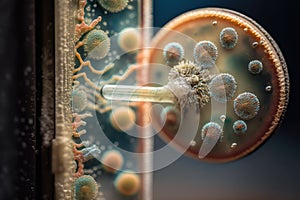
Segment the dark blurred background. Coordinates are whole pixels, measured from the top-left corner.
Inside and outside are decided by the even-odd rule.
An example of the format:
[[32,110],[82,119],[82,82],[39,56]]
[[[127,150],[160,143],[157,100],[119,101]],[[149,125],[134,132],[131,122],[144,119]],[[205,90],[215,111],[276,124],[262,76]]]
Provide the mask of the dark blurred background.
[[[170,166],[154,173],[154,200],[196,200],[201,199],[259,200],[280,199],[295,200],[300,199],[300,161],[299,150],[300,146],[299,119],[300,109],[299,104],[300,100],[299,96],[299,64],[300,46],[298,29],[299,7],[296,1],[290,0],[280,1],[242,0],[154,0],[154,27],[161,27],[171,19],[189,10],[206,7],[220,7],[232,9],[248,16],[257,22],[268,31],[279,46],[286,60],[290,76],[291,87],[290,100],[287,113],[281,126],[278,130],[265,144],[252,154],[235,162],[223,164],[212,164],[197,161],[187,157],[182,157]],[[34,0],[15,1],[7,0],[0,0],[0,58],[1,62],[0,93],[0,199],[35,199],[36,187],[35,183],[36,177],[35,159],[36,148],[35,121],[36,102],[39,101],[37,93],[38,68],[32,59],[39,56],[35,54],[35,50],[41,48],[40,44],[35,42],[35,36],[40,36],[40,32],[35,32],[35,24],[43,13],[39,11]]]

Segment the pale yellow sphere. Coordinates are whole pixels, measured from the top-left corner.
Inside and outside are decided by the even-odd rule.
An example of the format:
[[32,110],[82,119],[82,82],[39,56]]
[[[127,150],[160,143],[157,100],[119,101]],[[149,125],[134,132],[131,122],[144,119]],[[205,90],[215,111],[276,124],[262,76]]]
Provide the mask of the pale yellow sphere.
[[118,39],[118,43],[122,50],[126,51],[124,52],[129,52],[137,50],[141,47],[141,36],[138,30],[133,28],[124,28],[119,34]]
[[140,178],[137,174],[128,172],[124,172],[120,174],[119,174],[116,179],[114,183],[114,184],[116,188],[119,193],[125,196],[129,196],[134,195],[140,190],[141,184]]
[[111,173],[115,173],[121,169],[123,165],[124,161],[124,159],[122,155],[119,151],[115,150],[107,150],[103,155],[101,159],[101,163],[103,164],[103,169],[107,172]]
[[110,117],[110,121],[113,127],[118,130],[125,131],[126,131],[130,129],[134,126],[136,119],[136,115],[134,111],[129,107],[118,107],[112,111]]

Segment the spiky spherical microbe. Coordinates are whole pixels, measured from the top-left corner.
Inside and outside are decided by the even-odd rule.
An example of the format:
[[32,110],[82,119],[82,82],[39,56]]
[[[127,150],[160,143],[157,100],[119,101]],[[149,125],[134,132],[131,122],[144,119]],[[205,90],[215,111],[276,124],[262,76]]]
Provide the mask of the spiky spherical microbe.
[[104,31],[100,30],[92,30],[86,35],[83,41],[84,41],[84,48],[85,52],[87,52],[89,57],[93,59],[99,60],[105,57],[108,53],[110,49],[110,40],[108,36]]
[[214,122],[210,122],[206,123],[203,127],[201,133],[201,137],[203,141],[205,138],[206,137],[218,139],[221,139],[223,131],[222,130],[221,126],[218,124]]
[[209,84],[208,86],[211,97],[215,100],[219,102],[224,103],[227,101],[231,100],[235,93],[236,92],[237,84],[234,77],[232,75],[225,73],[221,73],[213,78]]
[[195,103],[199,104],[200,107],[202,107],[208,103],[210,99],[208,88],[208,83],[211,79],[207,70],[202,70],[192,62],[182,62],[172,68],[169,74],[169,81],[168,86],[174,91],[178,98],[180,105],[186,106],[191,105]]
[[241,94],[234,100],[234,110],[236,114],[236,115],[245,120],[249,120],[254,118],[258,113],[260,108],[260,103],[258,98],[254,94],[247,92],[245,92]]
[[216,45],[210,41],[199,41],[201,42],[197,43],[194,49],[194,54],[193,52],[195,62],[202,68],[205,69],[211,68],[215,65],[215,61],[217,60],[218,55],[218,51]]
[[254,61],[250,61],[248,65],[248,69],[250,73],[251,72],[253,74],[257,74],[261,73],[261,72],[263,69],[263,64],[258,60],[252,60]]
[[128,0],[98,0],[99,3],[102,7],[110,12],[115,13],[119,12],[125,9],[125,8],[128,4]]
[[163,52],[164,57],[167,63],[172,64],[178,64],[178,63],[184,56],[184,50],[181,44],[180,44],[176,42],[173,42],[169,43],[164,47]]
[[238,41],[238,35],[235,29],[230,27],[229,27],[222,29],[222,31],[220,33],[220,42],[223,48],[227,49],[231,49],[235,47]]
[[85,91],[78,89],[74,89],[72,92],[72,104],[73,112],[74,112],[78,113],[83,111],[86,108],[87,104],[87,96],[85,92]]
[[88,175],[83,175],[75,180],[75,199],[78,200],[91,200],[96,198],[98,191],[98,186],[96,182],[92,176]]
[[233,131],[237,134],[241,134],[246,132],[247,130],[247,124],[242,120],[238,120],[234,122],[233,127]]

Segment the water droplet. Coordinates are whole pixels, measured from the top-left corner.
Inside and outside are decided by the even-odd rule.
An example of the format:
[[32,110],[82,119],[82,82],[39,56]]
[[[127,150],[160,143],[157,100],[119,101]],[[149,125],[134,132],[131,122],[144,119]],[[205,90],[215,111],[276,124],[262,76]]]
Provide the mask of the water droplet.
[[220,119],[223,123],[224,121],[225,123],[226,117],[225,115],[221,115],[220,118]]
[[134,7],[132,5],[128,5],[127,8],[130,10],[134,10]]
[[256,48],[258,46],[258,42],[253,42],[252,45],[253,48]]
[[191,144],[189,145],[193,147],[196,146],[197,142],[196,144],[196,141],[193,140],[189,143]]
[[213,25],[217,25],[218,22],[217,21],[213,21],[212,23]]
[[265,91],[269,92],[273,89],[272,88],[271,86],[267,86],[265,89]]
[[233,149],[237,147],[237,143],[232,143],[231,146],[232,150]]

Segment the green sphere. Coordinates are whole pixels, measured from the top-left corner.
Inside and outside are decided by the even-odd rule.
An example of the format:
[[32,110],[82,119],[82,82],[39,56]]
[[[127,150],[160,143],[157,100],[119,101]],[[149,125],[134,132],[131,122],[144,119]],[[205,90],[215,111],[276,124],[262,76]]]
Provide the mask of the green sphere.
[[99,60],[105,57],[108,53],[110,49],[110,40],[108,36],[104,31],[100,30],[92,30],[85,36],[84,43],[84,51],[88,53],[88,57],[92,58],[93,59]]
[[98,186],[96,182],[92,176],[88,175],[83,175],[75,180],[75,199],[78,200],[91,200],[96,198],[98,191]]
[[115,13],[119,12],[125,9],[125,8],[128,4],[128,0],[98,0],[99,3],[102,7],[110,12]]

